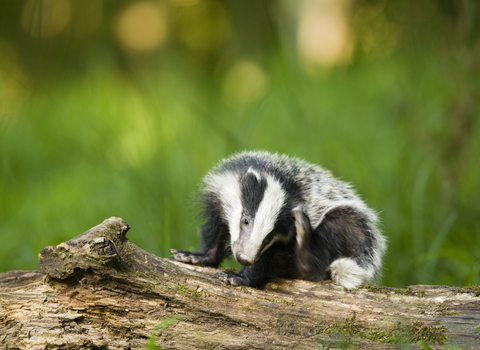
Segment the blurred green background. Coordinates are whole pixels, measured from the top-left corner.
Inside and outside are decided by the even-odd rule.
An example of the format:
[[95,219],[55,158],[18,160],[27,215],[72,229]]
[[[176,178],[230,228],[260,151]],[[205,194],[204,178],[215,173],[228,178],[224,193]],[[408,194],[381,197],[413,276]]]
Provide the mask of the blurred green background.
[[113,216],[123,217],[132,227],[127,237],[150,252],[167,258],[169,248],[197,250],[199,244],[197,211],[193,196],[202,177],[220,158],[245,149],[263,149],[297,156],[330,169],[336,176],[354,184],[363,198],[381,214],[383,230],[390,243],[380,284],[398,287],[414,284],[466,285],[480,283],[480,109],[480,4],[473,0],[426,0],[421,2],[385,0],[222,0],[161,0],[155,1],[47,0],[7,1],[0,2],[0,270],[36,269],[37,253],[45,246],[59,244]]

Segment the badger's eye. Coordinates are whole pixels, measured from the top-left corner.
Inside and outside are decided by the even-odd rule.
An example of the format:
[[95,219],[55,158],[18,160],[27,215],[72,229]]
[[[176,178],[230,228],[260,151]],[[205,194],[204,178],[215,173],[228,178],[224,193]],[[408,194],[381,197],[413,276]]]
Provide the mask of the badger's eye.
[[242,223],[246,226],[248,226],[250,222],[248,218],[243,218]]

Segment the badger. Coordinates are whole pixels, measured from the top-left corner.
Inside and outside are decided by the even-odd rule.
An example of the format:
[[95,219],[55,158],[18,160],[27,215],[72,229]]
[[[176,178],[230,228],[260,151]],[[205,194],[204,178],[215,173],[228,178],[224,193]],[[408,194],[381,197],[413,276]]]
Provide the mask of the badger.
[[329,171],[300,159],[261,151],[246,151],[224,159],[205,176],[200,192],[202,211],[205,221],[200,230],[201,248],[199,252],[193,252],[170,249],[174,259],[181,262],[218,268],[222,260],[231,255],[244,267],[240,272],[223,272],[220,277],[226,284],[251,286],[262,289],[273,278],[289,278],[316,281],[331,279],[335,283],[348,289],[356,289],[362,284],[372,282],[379,273],[382,254],[385,249],[386,242],[378,227],[378,216],[359,197],[351,185],[333,177]]

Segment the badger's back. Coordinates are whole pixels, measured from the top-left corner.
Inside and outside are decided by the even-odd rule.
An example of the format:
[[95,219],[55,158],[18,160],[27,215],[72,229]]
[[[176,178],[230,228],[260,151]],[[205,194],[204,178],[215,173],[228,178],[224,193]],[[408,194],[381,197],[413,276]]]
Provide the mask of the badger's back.
[[315,229],[319,224],[326,213],[333,208],[341,206],[347,206],[357,208],[368,213],[369,220],[377,223],[377,217],[373,211],[366,206],[349,184],[337,179],[332,176],[331,172],[322,168],[295,157],[289,157],[285,155],[273,154],[263,151],[246,151],[234,155],[221,161],[205,178],[205,184],[213,177],[223,176],[230,173],[239,176],[247,171],[250,167],[268,173],[280,183],[289,197],[296,205],[303,205],[310,220],[311,227]]

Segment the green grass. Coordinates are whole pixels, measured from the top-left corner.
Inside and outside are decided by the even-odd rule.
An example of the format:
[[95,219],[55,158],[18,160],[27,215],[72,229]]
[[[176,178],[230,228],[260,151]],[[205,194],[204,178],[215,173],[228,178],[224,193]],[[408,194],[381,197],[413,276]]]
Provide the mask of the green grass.
[[[415,284],[471,285],[480,283],[480,206],[479,123],[472,122],[466,130],[456,126],[463,107],[478,112],[477,100],[463,100],[479,85],[480,77],[463,70],[461,64],[452,65],[448,56],[425,52],[413,57],[396,56],[360,60],[351,66],[334,68],[315,78],[305,75],[292,61],[269,55],[262,66],[269,85],[264,96],[253,104],[241,108],[232,106],[221,98],[221,71],[213,79],[207,74],[195,73],[195,65],[185,59],[168,56],[158,66],[142,68],[132,76],[112,66],[109,58],[88,63],[83,74],[57,74],[25,83],[23,99],[11,100],[15,108],[0,116],[0,271],[35,268],[38,253],[44,246],[60,244],[111,216],[121,216],[132,226],[127,238],[152,253],[167,258],[169,248],[195,250],[199,248],[197,210],[192,196],[204,174],[223,157],[244,149],[264,149],[298,156],[322,165],[344,180],[353,183],[363,198],[381,214],[383,231],[389,240],[382,279],[376,283],[399,288]],[[459,93],[457,81],[468,80]],[[222,265],[239,267],[232,262]]]
[[156,340],[158,335],[161,330],[169,326],[182,320],[183,320],[183,316],[172,316],[163,320],[155,326],[149,338],[147,346],[145,350],[163,350],[164,348],[156,346]]

